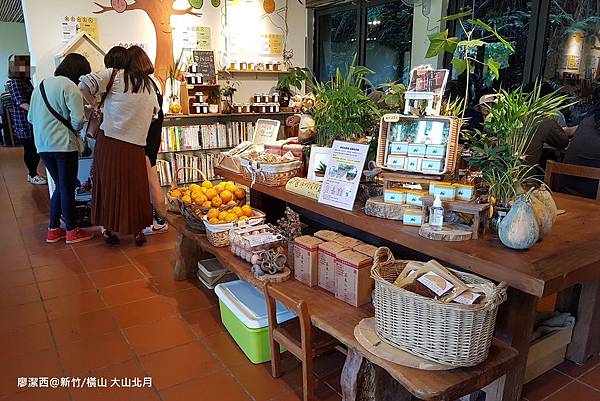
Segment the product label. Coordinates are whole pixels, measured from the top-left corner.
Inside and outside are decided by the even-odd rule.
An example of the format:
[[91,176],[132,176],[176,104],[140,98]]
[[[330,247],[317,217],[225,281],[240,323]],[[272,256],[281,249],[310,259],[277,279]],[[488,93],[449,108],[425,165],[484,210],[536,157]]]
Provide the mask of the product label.
[[283,238],[280,234],[264,233],[259,233],[261,234],[247,235],[243,237],[248,243],[250,247],[281,241]]
[[460,295],[456,297],[453,301],[462,304],[468,305],[472,305],[475,301],[481,297],[481,293],[476,293],[469,290],[465,291]]
[[453,284],[436,274],[432,272],[428,272],[423,275],[417,279],[420,283],[426,286],[438,296],[442,296],[453,288],[454,286]]

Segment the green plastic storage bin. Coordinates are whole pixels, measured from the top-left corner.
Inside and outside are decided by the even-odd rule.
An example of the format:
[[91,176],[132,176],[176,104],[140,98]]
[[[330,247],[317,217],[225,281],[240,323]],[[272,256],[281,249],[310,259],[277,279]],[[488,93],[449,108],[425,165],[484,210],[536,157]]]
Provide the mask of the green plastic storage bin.
[[[222,322],[234,340],[252,363],[258,364],[270,361],[271,357],[269,342],[267,309],[263,294],[246,282],[238,280],[220,284],[215,287],[215,292],[219,299],[219,304]],[[290,319],[295,316],[280,304],[277,304],[277,319],[280,323]]]

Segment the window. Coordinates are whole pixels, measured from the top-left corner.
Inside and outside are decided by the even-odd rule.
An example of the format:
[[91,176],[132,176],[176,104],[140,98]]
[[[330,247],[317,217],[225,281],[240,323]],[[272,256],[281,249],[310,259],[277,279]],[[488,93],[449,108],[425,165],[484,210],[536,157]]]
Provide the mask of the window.
[[317,73],[317,78],[322,81],[334,76],[337,67],[344,73],[355,56],[358,64],[366,66],[375,72],[367,78],[375,85],[385,82],[396,81],[403,81],[407,83],[410,70],[413,12],[413,8],[405,5],[399,1],[375,1],[365,2],[361,0],[355,4],[315,10],[316,33],[315,40],[315,62],[314,69]]
[[552,0],[550,4],[546,26],[545,45],[545,56],[544,79],[554,83],[556,87],[562,87],[563,91],[574,97],[579,103],[571,108],[565,115],[568,125],[576,125],[590,112],[598,98],[596,93],[600,88],[600,0],[575,1],[565,0]]

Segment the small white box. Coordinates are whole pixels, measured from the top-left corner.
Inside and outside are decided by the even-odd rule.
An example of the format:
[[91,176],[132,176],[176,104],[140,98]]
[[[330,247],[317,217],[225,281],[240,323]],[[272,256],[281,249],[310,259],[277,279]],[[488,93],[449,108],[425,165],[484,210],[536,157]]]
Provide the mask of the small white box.
[[423,158],[417,157],[408,157],[407,160],[406,164],[405,169],[409,171],[421,171]]
[[408,149],[408,155],[411,156],[425,156],[426,152],[427,145],[425,144],[418,144],[412,143],[414,144],[409,144]]

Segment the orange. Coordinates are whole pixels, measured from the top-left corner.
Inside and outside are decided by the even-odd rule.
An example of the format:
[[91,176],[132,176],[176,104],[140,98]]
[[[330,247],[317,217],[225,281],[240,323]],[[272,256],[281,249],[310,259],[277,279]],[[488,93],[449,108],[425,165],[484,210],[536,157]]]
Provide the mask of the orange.
[[225,221],[226,220],[228,222],[233,222],[237,220],[237,216],[235,214],[231,213],[229,213],[226,217]]
[[213,224],[217,224],[219,223],[219,219],[215,217],[213,217],[209,219],[209,223]]
[[221,206],[223,202],[221,198],[217,196],[215,196],[212,200],[212,205],[213,207],[217,207]]
[[180,199],[185,203],[191,203],[191,197],[189,195],[185,195]]
[[243,214],[248,217],[250,217],[253,215],[253,211],[250,205],[245,205],[241,207]]
[[223,190],[219,195],[225,204],[226,203],[232,200],[233,193],[228,190]]
[[233,213],[238,217],[242,216],[243,214],[242,208],[238,206],[236,206],[231,209],[231,213]]
[[207,189],[206,194],[206,196],[208,200],[212,200],[217,194],[216,190],[213,188],[209,188],[211,189]]
[[211,182],[209,181],[203,181],[201,185],[203,187],[209,189],[207,188],[212,188],[213,186]]
[[202,187],[200,189],[203,194],[206,194],[208,188]]
[[205,195],[201,194],[193,196],[193,199],[196,204],[201,205],[205,202],[207,201],[207,197]]
[[239,217],[238,220],[239,221],[249,220],[248,219],[250,218],[247,216],[243,215]]
[[232,182],[227,182],[225,185],[225,189],[229,190],[230,192],[234,192],[237,188],[235,184]]
[[216,189],[217,194],[219,194],[223,191],[225,190],[225,186],[223,184],[219,184],[214,187],[215,191]]
[[189,190],[193,192],[199,191],[201,187],[199,185],[195,184],[191,184],[189,187]]
[[237,201],[233,200],[232,200],[226,203],[228,204],[226,205],[231,206],[237,206]]
[[237,188],[234,192],[235,197],[239,200],[244,199],[246,195],[245,190],[241,188]]
[[203,207],[210,208],[212,207],[212,205],[211,201],[208,201],[208,200],[202,204]]
[[217,218],[219,217],[219,213],[218,209],[214,208],[212,208],[208,211],[207,215],[209,219],[213,218]]

